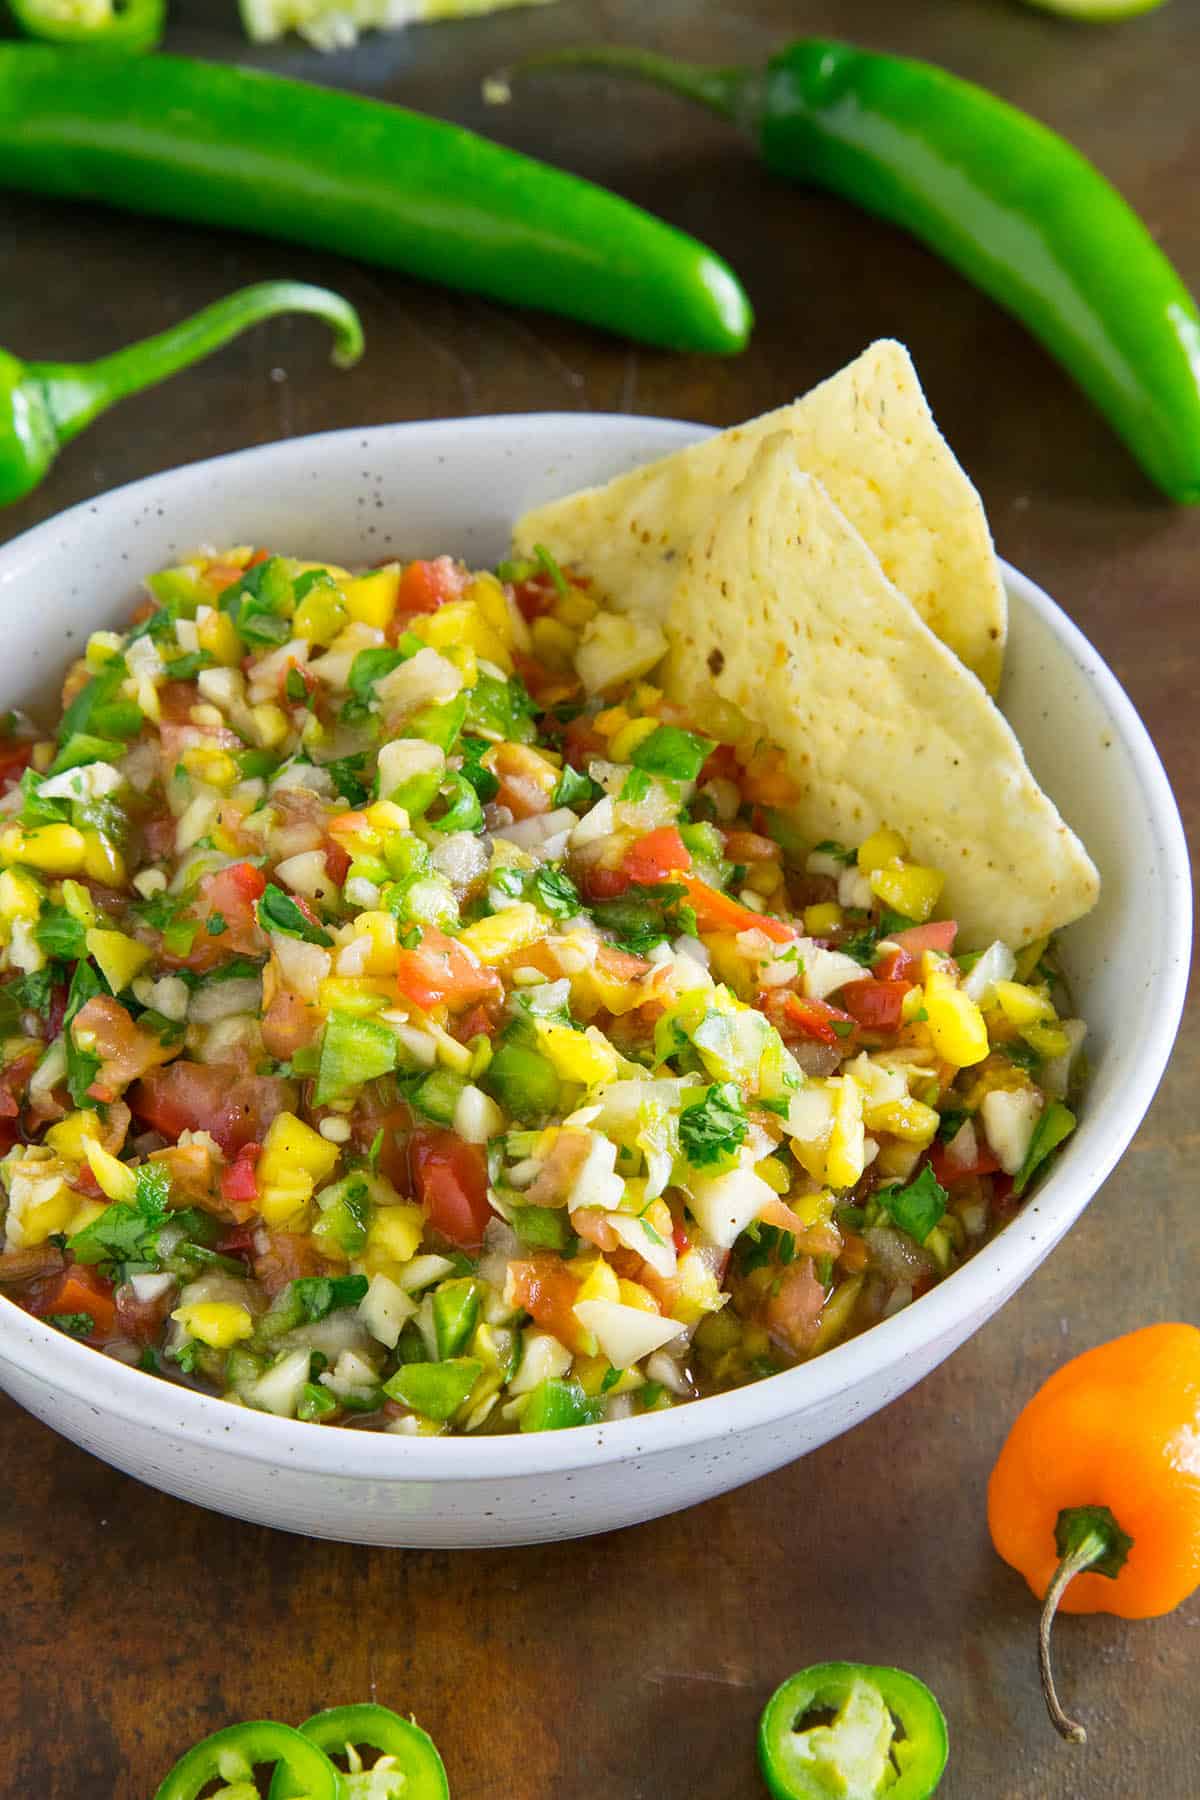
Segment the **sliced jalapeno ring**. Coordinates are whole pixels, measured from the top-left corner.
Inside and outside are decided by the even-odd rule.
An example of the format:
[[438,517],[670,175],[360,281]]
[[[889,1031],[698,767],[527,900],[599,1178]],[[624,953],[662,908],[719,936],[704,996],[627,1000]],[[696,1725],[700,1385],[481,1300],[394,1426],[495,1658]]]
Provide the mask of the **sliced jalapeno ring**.
[[196,1800],[216,1779],[232,1784],[252,1781],[255,1767],[271,1763],[276,1767],[270,1792],[274,1794],[282,1776],[286,1783],[285,1792],[299,1800],[343,1800],[339,1773],[317,1741],[288,1726],[271,1721],[252,1721],[221,1729],[198,1743],[179,1760],[158,1789],[154,1800]]
[[[338,1800],[375,1800],[385,1794],[393,1799],[380,1774],[395,1770],[395,1800],[449,1800],[449,1787],[444,1767],[433,1740],[416,1724],[381,1705],[364,1703],[336,1707],[317,1713],[301,1725],[298,1731],[326,1757],[346,1755],[351,1766],[347,1773],[336,1770]],[[268,1800],[296,1800],[307,1791],[296,1784],[293,1773],[283,1763],[277,1768]],[[379,1759],[373,1766],[363,1768],[363,1750],[379,1752]]]
[[920,1680],[898,1669],[846,1662],[812,1665],[780,1685],[763,1712],[759,1733],[759,1765],[774,1800],[828,1800],[833,1793],[850,1800],[928,1800],[937,1790],[948,1756],[947,1724],[936,1698]]

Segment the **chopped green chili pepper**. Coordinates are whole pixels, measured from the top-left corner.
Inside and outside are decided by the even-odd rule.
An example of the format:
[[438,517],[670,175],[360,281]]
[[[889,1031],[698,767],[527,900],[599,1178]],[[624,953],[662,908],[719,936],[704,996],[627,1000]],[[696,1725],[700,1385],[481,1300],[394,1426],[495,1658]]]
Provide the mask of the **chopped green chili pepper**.
[[835,41],[811,39],[786,46],[761,69],[707,69],[637,50],[610,47],[561,52],[527,60],[525,68],[570,64],[637,76],[699,102],[747,129],[774,172],[833,191],[911,232],[1022,321],[1076,379],[1150,476],[1174,500],[1200,503],[1200,315],[1194,299],[1141,220],[1096,167],[1062,137],[984,89],[925,62],[869,52]]
[[166,0],[15,0],[13,0],[8,3],[16,23],[26,35],[60,45],[104,46],[134,53],[153,49],[162,39],[166,16]]
[[557,1106],[561,1090],[560,1079],[552,1064],[538,1052],[517,1043],[507,1042],[499,1046],[481,1080],[484,1087],[510,1115],[523,1122],[536,1121],[553,1112]]
[[1071,1133],[1076,1127],[1076,1116],[1058,1100],[1051,1100],[1039,1116],[1023,1163],[1014,1181],[1013,1191],[1016,1196],[1021,1196],[1036,1170]]
[[336,1010],[329,1015],[322,1034],[319,1068],[314,1102],[321,1105],[395,1069],[398,1042],[394,1033],[374,1020]]
[[439,1422],[447,1421],[467,1399],[484,1366],[480,1361],[468,1358],[457,1358],[439,1362],[413,1362],[402,1365],[384,1385],[384,1392],[391,1398],[402,1402],[424,1416]]
[[252,70],[172,56],[130,58],[25,45],[0,48],[0,185],[268,235],[353,256],[520,305],[543,307],[667,348],[728,354],[744,348],[752,321],[749,302],[729,266],[704,246],[611,193],[443,121],[359,96]]
[[439,1358],[444,1361],[457,1356],[466,1346],[478,1321],[480,1304],[478,1284],[468,1276],[444,1282],[432,1296],[432,1316]]
[[[26,363],[0,350],[0,506],[20,500],[42,481],[61,448],[111,405],[192,365],[252,326],[284,312],[299,311],[326,319],[335,333],[334,361],[345,368],[358,360],[362,350],[361,325],[352,306],[335,293],[303,283],[277,280],[242,289],[161,333],[88,364]],[[90,56],[62,57],[35,50],[6,51],[0,46],[0,88],[2,92],[7,57],[61,60],[64,69],[79,62],[91,66]],[[109,736],[128,736],[140,728],[142,714],[138,713],[128,732],[93,716],[90,728]],[[62,724],[63,742],[86,725],[71,707]],[[114,99],[124,90],[125,70],[144,66],[138,61],[112,71],[111,87]],[[9,123],[23,130],[5,102],[0,102],[0,146]],[[7,151],[0,147],[0,172],[6,168]]]
[[[381,1759],[372,1767],[342,1778],[341,1800],[392,1800],[392,1792],[402,1800],[449,1800],[449,1787],[442,1760],[431,1738],[415,1723],[378,1704],[365,1703],[332,1708],[314,1715],[300,1726],[300,1733],[330,1757],[354,1751],[352,1762],[363,1763],[362,1750],[379,1751]],[[285,1766],[278,1766],[267,1800],[298,1800],[303,1791]],[[394,1772],[397,1780],[390,1786],[386,1777]]]
[[[949,1754],[946,1722],[936,1699],[922,1681],[894,1668],[830,1661],[801,1671],[778,1687],[762,1715],[759,1731],[759,1759],[764,1779],[775,1800],[827,1800],[835,1793],[847,1800],[929,1800],[939,1784]],[[805,1719],[817,1715],[806,1729]]]
[[341,1779],[336,1768],[316,1741],[289,1726],[270,1721],[253,1721],[221,1729],[194,1746],[177,1763],[158,1788],[154,1800],[198,1800],[214,1781],[251,1783],[255,1766],[270,1764],[286,1770],[293,1785],[286,1791],[309,1800],[341,1800]]
[[578,1381],[548,1377],[532,1390],[520,1421],[522,1432],[530,1432],[561,1429],[596,1423],[603,1415],[603,1400],[588,1399]]

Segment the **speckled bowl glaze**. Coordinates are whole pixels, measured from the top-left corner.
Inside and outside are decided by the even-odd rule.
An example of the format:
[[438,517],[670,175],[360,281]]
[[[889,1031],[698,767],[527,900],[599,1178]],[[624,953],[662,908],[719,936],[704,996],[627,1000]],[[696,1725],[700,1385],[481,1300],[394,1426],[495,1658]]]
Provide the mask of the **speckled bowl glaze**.
[[[481,1546],[573,1537],[631,1524],[711,1497],[801,1457],[904,1393],[984,1323],[1033,1271],[1077,1218],[1127,1146],[1158,1085],[1178,1027],[1189,963],[1191,908],[1187,851],[1174,799],[1148,734],[1112,674],[1059,608],[1026,577],[1006,569],[1013,628],[1002,700],[1038,775],[1091,849],[1105,880],[1100,907],[1066,935],[1064,949],[1080,1013],[1089,1021],[1092,1078],[1080,1125],[1044,1186],[996,1241],[914,1306],[811,1363],[739,1391],[611,1425],[529,1436],[421,1440],[306,1425],[241,1409],[133,1370],[75,1343],[0,1298],[0,1384],[38,1418],[118,1468],[177,1496],[253,1521],[321,1537],[397,1546]],[[159,475],[76,508],[0,549],[0,597],[7,649],[2,704],[50,693],[91,629],[125,622],[141,575],[204,543],[268,542],[303,556],[365,561],[452,551],[485,564],[506,552],[509,522],[527,506],[610,476],[704,435],[699,427],[666,421],[575,414],[492,418],[370,428],[271,445]]]

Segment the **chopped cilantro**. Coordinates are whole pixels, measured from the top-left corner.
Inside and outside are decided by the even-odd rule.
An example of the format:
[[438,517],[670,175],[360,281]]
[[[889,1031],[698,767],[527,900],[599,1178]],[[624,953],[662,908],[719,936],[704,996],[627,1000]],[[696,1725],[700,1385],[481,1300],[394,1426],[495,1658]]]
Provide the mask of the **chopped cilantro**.
[[602,1394],[608,1392],[617,1385],[621,1378],[621,1371],[610,1365],[607,1369],[601,1381],[600,1390]]
[[955,1137],[969,1116],[965,1111],[957,1110],[947,1110],[941,1114],[940,1121],[937,1132],[937,1136],[940,1141],[948,1143]]
[[336,792],[344,798],[353,810],[364,806],[370,798],[371,788],[363,779],[367,758],[367,752],[359,752],[323,765],[334,783]]
[[422,645],[413,634],[404,634],[413,638],[413,648],[405,648],[400,645],[371,647],[361,650],[355,655],[348,678],[348,690],[355,699],[364,703],[368,702],[376,684],[414,654]]
[[949,1194],[937,1181],[931,1166],[927,1164],[914,1181],[902,1188],[880,1188],[878,1198],[896,1225],[919,1244],[923,1244],[941,1219],[946,1209]]
[[634,766],[649,773],[683,781],[691,781],[697,778],[704,763],[715,747],[715,741],[673,726],[659,726],[636,746],[631,757]]
[[76,964],[69,992],[64,1021],[64,1037],[67,1065],[67,1084],[72,1100],[77,1107],[94,1107],[97,1103],[87,1094],[101,1066],[101,1058],[76,1045],[71,1026],[76,1016],[91,998],[108,993],[107,987],[88,961],[80,960]]
[[86,932],[83,924],[63,907],[52,906],[46,908],[34,929],[34,936],[39,947],[49,958],[75,963],[86,955]]
[[480,802],[485,804],[494,799],[499,790],[499,782],[493,771],[483,765],[482,758],[492,746],[487,741],[472,737],[463,737],[459,745],[462,761],[461,775],[473,788]]
[[597,924],[612,933],[618,945],[634,954],[644,955],[659,943],[681,934],[693,934],[696,929],[696,916],[691,906],[680,904],[687,890],[679,884],[662,883],[658,884],[633,884],[619,897],[594,903],[590,909]]
[[645,800],[651,789],[651,777],[645,770],[635,766],[631,768],[623,783],[619,795],[619,801],[635,805]]
[[368,1277],[361,1275],[326,1277],[305,1277],[292,1282],[290,1290],[302,1309],[304,1320],[313,1323],[318,1322],[334,1311],[357,1305],[365,1296],[368,1286]]
[[285,696],[291,702],[311,707],[312,703],[312,696],[303,675],[298,667],[294,666],[288,669],[285,679]]
[[51,965],[33,973],[21,976],[7,985],[4,991],[19,1008],[32,1011],[44,1018],[49,1015],[55,986],[63,977],[63,971],[57,970]]
[[582,903],[575,884],[562,868],[547,863],[537,870],[530,885],[532,894],[537,904],[554,918],[565,919],[578,912]]
[[555,807],[565,806],[577,811],[590,806],[603,791],[588,775],[577,770],[569,764],[564,764],[552,797],[552,802]]
[[323,947],[329,947],[332,942],[330,935],[319,925],[310,920],[295,900],[274,884],[268,884],[257,906],[257,915],[260,925],[269,932],[273,931]]
[[748,1120],[740,1091],[734,1082],[726,1082],[712,1085],[700,1100],[684,1107],[679,1117],[680,1141],[688,1161],[699,1167],[721,1162],[734,1153],[745,1140],[748,1132]]
[[223,914],[218,910],[214,910],[206,920],[206,931],[209,936],[220,936],[228,930],[227,922]]
[[92,1315],[86,1312],[56,1313],[48,1316],[48,1323],[68,1336],[79,1338],[87,1337],[95,1328],[95,1321]]
[[847,866],[855,865],[857,858],[857,852],[853,849],[849,849],[835,840],[822,840],[813,846],[813,853],[827,856]]
[[1059,1101],[1051,1099],[1038,1118],[1025,1159],[1014,1181],[1013,1192],[1018,1196],[1022,1195],[1034,1173],[1075,1128],[1076,1122],[1075,1115]]
[[468,696],[466,719],[468,728],[497,741],[529,743],[536,735],[532,721],[538,710],[519,677],[514,676],[506,680],[482,672]]

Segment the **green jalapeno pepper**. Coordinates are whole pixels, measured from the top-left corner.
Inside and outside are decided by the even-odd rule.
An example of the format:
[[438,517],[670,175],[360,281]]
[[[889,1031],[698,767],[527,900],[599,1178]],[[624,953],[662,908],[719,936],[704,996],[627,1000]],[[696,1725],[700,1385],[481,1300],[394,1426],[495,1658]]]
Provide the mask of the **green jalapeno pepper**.
[[298,311],[321,317],[331,326],[335,337],[334,361],[344,368],[357,360],[363,348],[359,318],[348,302],[329,290],[289,280],[259,284],[236,292],[165,331],[89,364],[27,363],[0,349],[0,505],[12,503],[32,491],[47,473],[60,449],[111,405],[190,366],[253,325],[284,312]]
[[105,53],[0,45],[0,185],[267,235],[349,255],[521,305],[543,307],[668,348],[728,354],[743,349],[753,320],[747,298],[728,265],[701,244],[611,193],[447,123],[367,98],[249,70],[172,56],[111,59]]
[[100,45],[136,52],[152,49],[162,39],[166,15],[166,0],[9,0],[9,6],[16,23],[26,35],[61,45]]
[[[401,1800],[450,1800],[445,1767],[431,1738],[415,1723],[378,1704],[364,1703],[336,1707],[318,1713],[299,1726],[300,1733],[327,1756],[346,1754],[351,1767],[347,1774],[338,1773],[338,1800]],[[308,1791],[298,1784],[295,1771],[282,1763],[277,1767],[267,1800],[297,1800]],[[370,1769],[362,1767],[362,1750],[378,1751],[379,1759]]]
[[254,1768],[266,1764],[275,1764],[273,1783],[286,1770],[288,1794],[308,1800],[345,1800],[338,1771],[315,1739],[288,1726],[270,1721],[253,1721],[221,1729],[194,1746],[175,1765],[158,1789],[154,1800],[197,1800],[213,1781],[222,1780],[229,1784],[252,1783]]
[[[949,1755],[946,1722],[936,1699],[922,1681],[894,1668],[828,1661],[796,1673],[776,1690],[762,1715],[759,1732],[759,1758],[763,1776],[774,1800],[828,1800],[835,1794],[845,1800],[927,1800],[937,1789]],[[817,1714],[823,1720],[806,1727],[805,1718]]]
[[701,103],[749,131],[768,166],[782,175],[832,190],[915,235],[1026,324],[1086,392],[1152,479],[1174,500],[1200,503],[1200,312],[1187,288],[1137,215],[1094,165],[1059,135],[985,90],[925,62],[862,51],[844,43],[813,39],[786,46],[761,69],[706,69],[637,50],[605,48],[560,52],[526,60],[522,69],[569,64],[634,75]]

